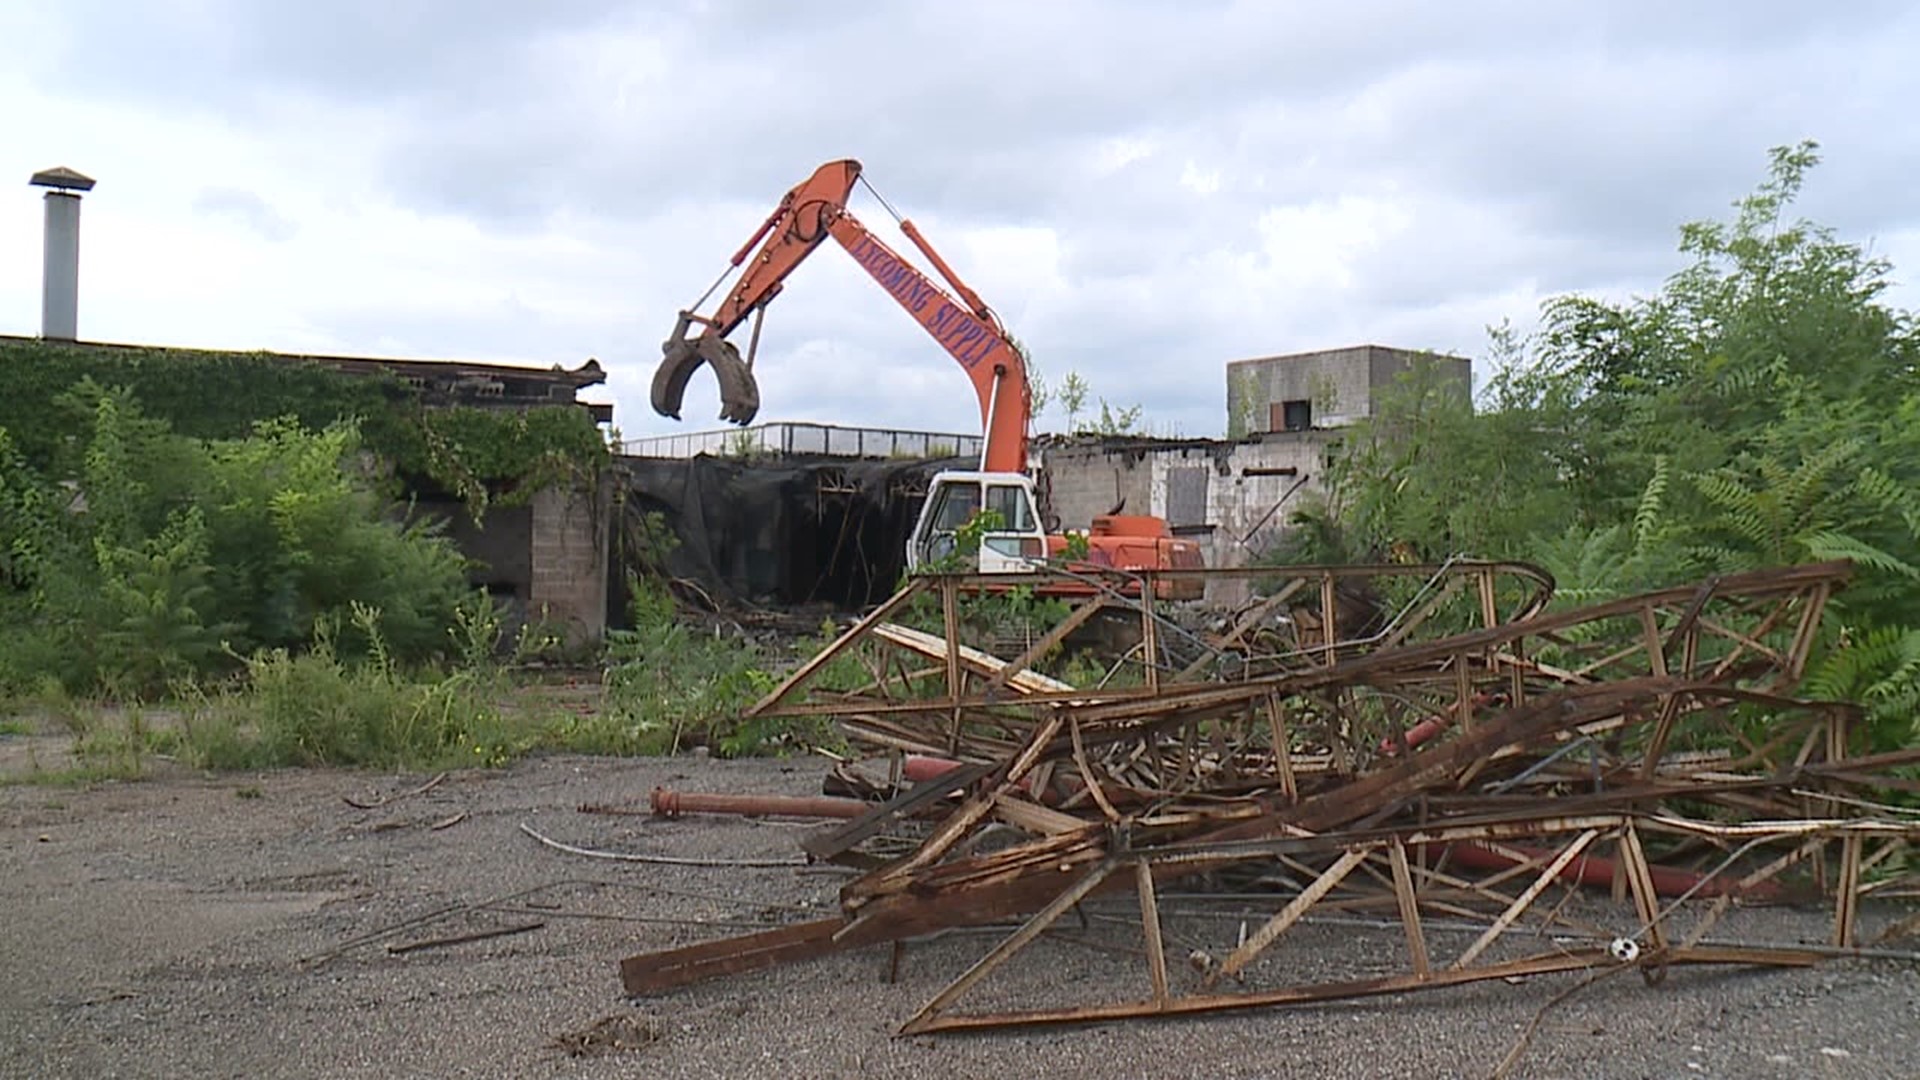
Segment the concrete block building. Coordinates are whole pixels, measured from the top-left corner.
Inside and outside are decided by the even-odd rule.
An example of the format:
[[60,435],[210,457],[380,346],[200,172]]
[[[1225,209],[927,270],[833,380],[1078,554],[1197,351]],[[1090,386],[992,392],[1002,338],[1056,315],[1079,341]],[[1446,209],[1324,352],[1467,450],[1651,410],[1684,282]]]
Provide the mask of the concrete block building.
[[1374,403],[1401,376],[1424,364],[1437,368],[1442,378],[1456,378],[1471,387],[1471,367],[1469,359],[1377,345],[1361,345],[1345,348],[1236,360],[1227,364],[1228,436],[1234,437],[1277,432],[1298,432],[1340,427],[1372,414]]
[[[1326,492],[1325,475],[1346,427],[1372,414],[1379,399],[1405,373],[1434,364],[1440,377],[1471,385],[1471,363],[1467,359],[1373,345],[1248,359],[1228,363],[1228,439],[1161,439],[1126,436],[1042,439],[1037,447],[1043,503],[1053,528],[1086,528],[1094,516],[1115,511],[1160,515],[1174,533],[1202,542],[1209,566],[1245,566],[1274,541],[1291,513],[1308,495]],[[1236,603],[1237,582],[1210,585],[1209,601]]]

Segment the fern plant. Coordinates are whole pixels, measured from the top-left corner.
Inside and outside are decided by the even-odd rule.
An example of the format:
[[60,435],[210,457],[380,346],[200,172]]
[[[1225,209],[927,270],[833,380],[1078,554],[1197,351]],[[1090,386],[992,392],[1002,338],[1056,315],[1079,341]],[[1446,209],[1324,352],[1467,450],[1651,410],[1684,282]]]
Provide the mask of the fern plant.
[[1804,696],[1819,700],[1854,702],[1864,707],[1868,744],[1875,749],[1897,748],[1920,740],[1920,628],[1908,626],[1881,626],[1857,635],[1846,627],[1835,633],[1817,662],[1811,667],[1800,689]]

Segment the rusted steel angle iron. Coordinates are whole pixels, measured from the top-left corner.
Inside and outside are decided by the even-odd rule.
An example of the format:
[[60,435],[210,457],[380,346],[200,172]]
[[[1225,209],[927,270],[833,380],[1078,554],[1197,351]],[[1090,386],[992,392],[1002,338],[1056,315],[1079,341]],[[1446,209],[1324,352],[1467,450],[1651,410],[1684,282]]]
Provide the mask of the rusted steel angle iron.
[[[1660,815],[1590,814],[1546,819],[1513,815],[1430,828],[1408,827],[1225,843],[1184,843],[1153,850],[1101,853],[1093,837],[1057,838],[1050,851],[1021,854],[998,873],[1046,870],[1049,902],[1037,906],[1055,918],[1070,905],[1137,884],[1118,869],[1130,864],[1148,867],[1153,882],[1165,883],[1196,867],[1336,853],[1369,856],[1441,845],[1544,838],[1578,832],[1583,840],[1635,826],[1645,830],[1789,841],[1857,837],[1920,839],[1920,823],[1838,819],[1746,823],[1727,826]],[[1019,914],[1005,907],[984,908],[961,882],[951,881],[896,918],[838,917],[668,951],[631,957],[622,964],[623,984],[631,995],[656,993],[719,976],[737,974],[963,925],[981,925]],[[1148,1000],[974,1015],[938,1015],[942,1010],[924,1011],[902,1027],[906,1033],[1194,1013],[1406,992],[1482,980],[1618,965],[1622,958],[1599,948],[1578,948],[1475,966],[1462,961],[1449,968],[1367,979],[1225,993],[1212,979],[1190,994]],[[1808,965],[1833,952],[1761,944],[1726,946],[1669,945],[1657,931],[1637,962],[1649,968],[1696,964]],[[1523,912],[1579,850],[1566,846],[1560,859],[1545,866],[1534,886],[1511,902],[1509,916]],[[1002,961],[1047,928],[1029,920],[1030,931],[1001,957]],[[1301,912],[1326,895],[1324,891],[1305,902],[1292,899]],[[1643,929],[1656,931],[1665,913],[1657,913]],[[982,884],[993,880],[989,869],[981,865]],[[937,997],[943,1008],[959,995]]]
[[[1523,583],[1531,589],[1503,621],[1526,621],[1545,609],[1552,597],[1553,579],[1542,568],[1526,563],[1458,560],[1443,564],[1419,565],[1383,564],[1189,569],[1154,572],[1170,580],[1255,580],[1264,579],[1317,581],[1330,588],[1334,582],[1392,577],[1422,579],[1507,577]],[[959,589],[1032,587],[1068,576],[1059,571],[1043,570],[1030,574],[925,574],[913,576],[903,588],[853,625],[746,711],[747,716],[799,714],[817,710],[798,709],[786,703],[822,668],[863,641],[880,633],[888,620],[920,592]],[[1116,588],[1076,607],[1066,620],[1041,641],[1054,641],[1103,608],[1112,607],[1139,612],[1138,605]],[[1038,642],[1013,664],[987,672],[982,703],[998,700],[998,695],[1044,647]],[[1120,585],[1135,577],[1114,571],[1076,573],[1070,576]],[[1231,641],[1247,630],[1243,626],[1227,637]],[[1345,649],[1355,643],[1335,643]]]
[[758,970],[825,955],[843,947],[833,935],[845,925],[845,919],[833,917],[675,949],[629,957],[621,962],[621,975],[626,992],[632,996],[656,993],[712,978]]
[[[943,699],[847,702],[833,699],[769,707],[769,712],[785,715],[856,715],[877,726],[887,716],[899,729],[881,739],[897,747],[933,748],[954,738],[953,720],[966,716],[1015,730],[1048,708],[1067,707],[1085,724],[1139,720],[1208,708],[1253,708],[1264,696],[1334,694],[1354,687],[1416,685],[1423,679],[1442,689],[1450,671],[1463,692],[1499,670],[1463,667],[1476,657],[1494,657],[1509,673],[1510,690],[1523,692],[1529,678],[1561,686],[1594,681],[1598,674],[1580,677],[1559,674],[1519,657],[1529,639],[1547,640],[1573,627],[1625,617],[1651,619],[1653,610],[1680,611],[1680,621],[1692,623],[1684,653],[1690,655],[1693,636],[1704,633],[1698,611],[1704,596],[1699,588],[1676,588],[1444,638],[1351,657],[1333,664],[1263,676],[1236,683],[1165,684],[1155,689],[1093,690],[1049,689],[1008,698],[996,693],[962,694]],[[1713,599],[1740,601],[1771,596],[1789,602],[1808,593],[1817,594],[1844,578],[1849,564],[1839,562],[1728,576],[1714,582]],[[1809,599],[1795,646],[1787,655],[1770,657],[1752,648],[1750,635],[1727,632],[1730,653],[1702,675],[1720,683],[1761,674],[1770,690],[1788,687],[1804,662],[1805,620],[1817,616],[1817,605]],[[1656,637],[1615,654],[1614,665],[1638,651],[1646,663],[1636,671],[1655,675],[1693,673],[1699,667],[1685,664],[1676,672],[1665,657],[1666,642]],[[907,732],[923,724],[927,730],[916,740]],[[1742,664],[1733,663],[1743,649],[1753,655]],[[1499,689],[1488,683],[1482,693]]]

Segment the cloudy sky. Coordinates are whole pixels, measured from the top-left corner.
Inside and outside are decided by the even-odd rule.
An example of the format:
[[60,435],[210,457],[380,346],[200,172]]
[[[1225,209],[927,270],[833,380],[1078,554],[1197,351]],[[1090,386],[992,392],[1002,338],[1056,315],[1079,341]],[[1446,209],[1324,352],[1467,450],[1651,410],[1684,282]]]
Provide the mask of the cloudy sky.
[[[719,427],[712,380],[697,380],[680,424],[652,415],[646,391],[662,339],[786,189],[826,160],[854,156],[886,200],[916,222],[1056,378],[1073,369],[1115,404],[1141,402],[1156,433],[1214,436],[1223,430],[1227,360],[1368,342],[1482,355],[1491,322],[1529,323],[1541,298],[1570,290],[1617,295],[1650,290],[1677,267],[1676,226],[1721,211],[1762,177],[1768,147],[1814,137],[1824,153],[1801,209],[1894,259],[1905,281],[1920,273],[1920,12],[1912,3],[1666,2],[1011,0],[804,3],[797,0],[344,0],[298,4],[276,0],[0,0],[0,174],[20,183],[0,204],[0,333],[38,332],[41,208],[30,173],[66,164],[99,180],[84,209],[80,333],[94,340],[568,365],[599,358],[625,435]],[[829,245],[802,267],[768,313],[759,364],[764,419],[975,431],[978,411],[962,371],[843,254]],[[853,212],[898,244],[885,210],[862,190]],[[1920,308],[1920,290],[1903,284],[1897,301]]]

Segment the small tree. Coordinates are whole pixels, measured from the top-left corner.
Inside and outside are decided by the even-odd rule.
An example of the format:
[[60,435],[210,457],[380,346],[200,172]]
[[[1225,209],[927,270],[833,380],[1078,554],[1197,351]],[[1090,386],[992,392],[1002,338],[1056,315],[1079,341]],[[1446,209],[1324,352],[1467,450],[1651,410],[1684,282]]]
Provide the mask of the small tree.
[[1824,227],[1788,215],[1817,157],[1815,143],[1773,149],[1767,177],[1727,220],[1691,222],[1680,228],[1680,253],[1689,260],[1655,295],[1618,302],[1573,294],[1548,300],[1540,333],[1524,341],[1502,328],[1493,332],[1494,371],[1475,409],[1460,392],[1409,378],[1349,434],[1332,474],[1341,521],[1370,552],[1410,545],[1429,558],[1463,553],[1534,560],[1553,573],[1558,603],[1578,603],[1726,572],[1842,557],[1855,563],[1855,579],[1831,600],[1805,684],[1811,696],[1861,702],[1876,746],[1887,749],[1916,739],[1913,705],[1920,697],[1920,450],[1920,317],[1884,303],[1892,267]]
[[1065,416],[1069,433],[1076,431],[1076,418],[1084,409],[1089,392],[1089,385],[1077,371],[1070,371],[1066,376],[1059,391],[1059,401]]
[[1100,417],[1095,423],[1095,431],[1101,435],[1134,434],[1143,408],[1139,404],[1116,410],[1105,399],[1100,398]]
[[1245,367],[1230,374],[1228,382],[1228,417],[1227,434],[1229,438],[1239,439],[1252,434],[1258,429],[1261,381],[1257,372],[1250,367]]

